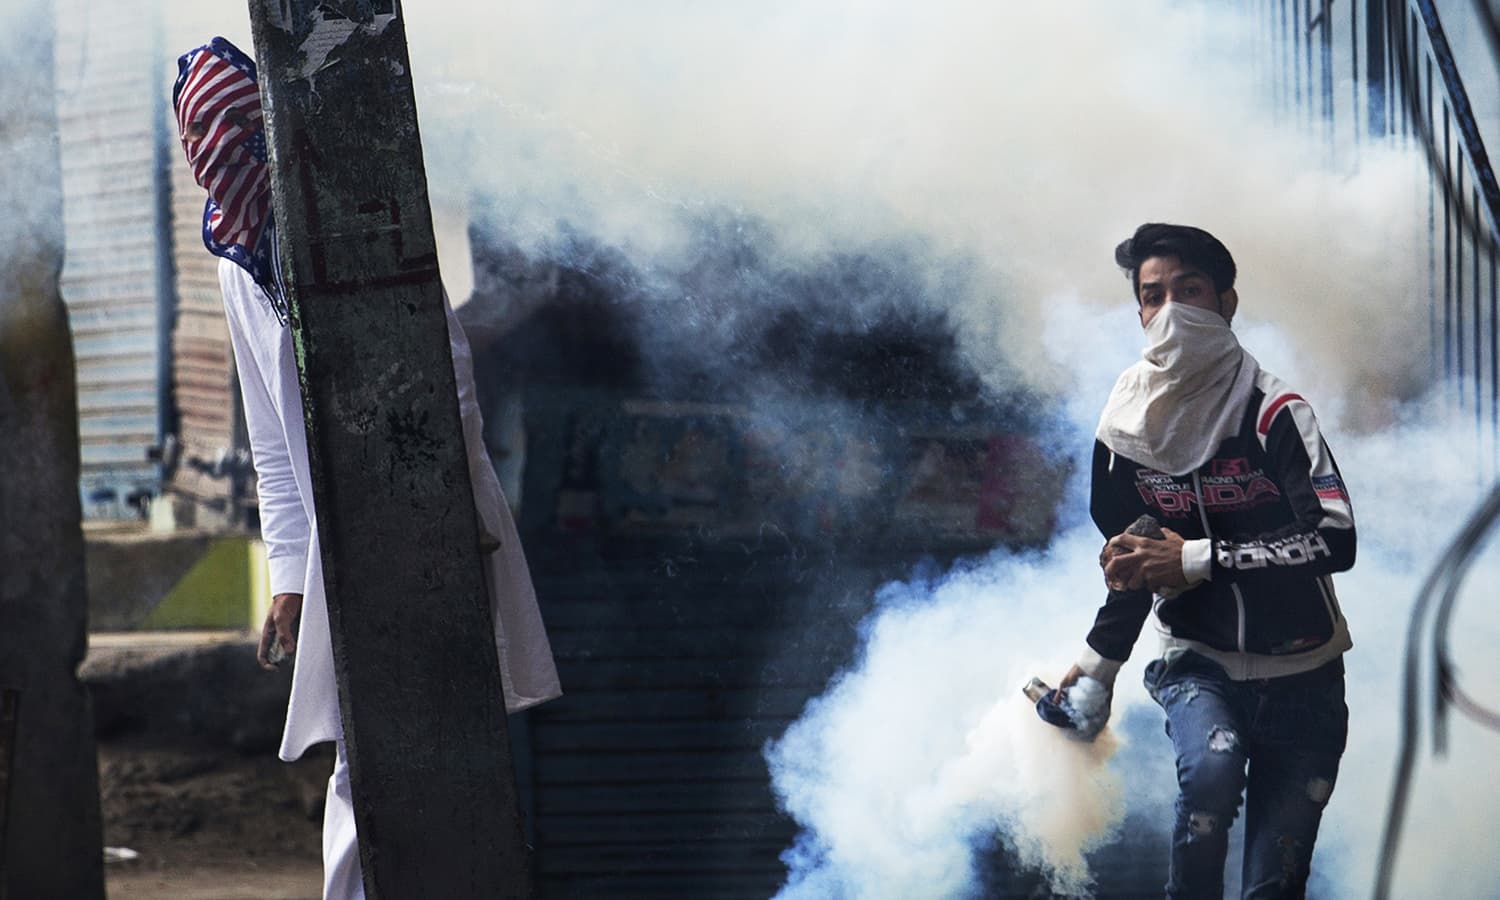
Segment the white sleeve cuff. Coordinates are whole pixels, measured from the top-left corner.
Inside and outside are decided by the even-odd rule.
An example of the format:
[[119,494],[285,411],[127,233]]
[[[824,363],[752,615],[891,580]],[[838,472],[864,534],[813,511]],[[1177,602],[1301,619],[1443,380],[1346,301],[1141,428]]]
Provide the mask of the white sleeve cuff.
[[1123,663],[1103,657],[1095,651],[1091,646],[1085,645],[1084,651],[1078,659],[1078,666],[1086,674],[1107,686],[1112,686]]
[[1181,553],[1181,562],[1184,575],[1189,585],[1212,579],[1212,542],[1210,538],[1188,540],[1184,542]]
[[283,593],[303,594],[305,586],[307,563],[305,554],[292,554],[269,557],[267,561],[269,570],[269,588],[273,597]]

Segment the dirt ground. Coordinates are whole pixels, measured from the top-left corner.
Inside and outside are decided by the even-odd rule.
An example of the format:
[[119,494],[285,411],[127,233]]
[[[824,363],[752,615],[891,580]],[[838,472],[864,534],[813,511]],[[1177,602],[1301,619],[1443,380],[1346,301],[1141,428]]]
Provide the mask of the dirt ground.
[[147,731],[99,740],[99,762],[106,848],[127,848],[139,855],[135,859],[106,863],[107,895],[114,900],[316,900],[321,894],[320,832],[323,797],[332,763],[331,745],[317,748],[295,764],[282,763],[269,751],[246,752],[218,741],[166,737]]
[[321,893],[321,868],[317,862],[297,861],[274,870],[246,868],[230,863],[183,864],[159,870],[139,867],[139,862],[113,865],[106,870],[106,886],[110,900],[319,900]]

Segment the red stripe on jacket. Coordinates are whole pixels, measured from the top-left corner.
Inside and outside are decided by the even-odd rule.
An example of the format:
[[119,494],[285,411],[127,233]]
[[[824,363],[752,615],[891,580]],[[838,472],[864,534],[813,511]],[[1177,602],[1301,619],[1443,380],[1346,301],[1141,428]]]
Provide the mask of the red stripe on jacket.
[[1270,426],[1276,415],[1287,403],[1294,401],[1305,400],[1301,395],[1294,393],[1288,393],[1278,397],[1269,405],[1259,421],[1257,428],[1260,435],[1264,436],[1268,434]]

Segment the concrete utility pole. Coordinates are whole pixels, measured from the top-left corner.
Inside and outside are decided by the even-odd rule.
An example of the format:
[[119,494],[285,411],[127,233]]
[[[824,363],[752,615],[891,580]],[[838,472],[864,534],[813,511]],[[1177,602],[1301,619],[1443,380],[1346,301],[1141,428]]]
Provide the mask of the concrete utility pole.
[[18,0],[0,14],[0,156],[0,318],[0,898],[104,898],[101,820],[93,723],[87,695],[76,674],[86,649],[86,603],[79,489],[79,447],[74,358],[66,311],[58,288],[64,242],[53,72],[54,28],[50,0]]
[[336,669],[367,893],[372,899],[529,897],[530,881],[458,406],[401,12],[396,0],[251,0],[250,6],[271,155],[272,189],[298,353]]

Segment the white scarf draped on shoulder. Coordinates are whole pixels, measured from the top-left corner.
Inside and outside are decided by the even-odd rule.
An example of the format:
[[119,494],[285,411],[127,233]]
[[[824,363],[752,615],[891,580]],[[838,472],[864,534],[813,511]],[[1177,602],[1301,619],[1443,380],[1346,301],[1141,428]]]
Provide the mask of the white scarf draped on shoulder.
[[1183,475],[1196,470],[1211,458],[1222,442],[1237,432],[1260,370],[1257,361],[1242,348],[1226,320],[1216,312],[1169,302],[1155,315],[1145,329],[1148,343],[1141,360],[1124,371],[1116,382],[1102,414],[1096,436],[1108,449],[1137,463],[1171,475]]

